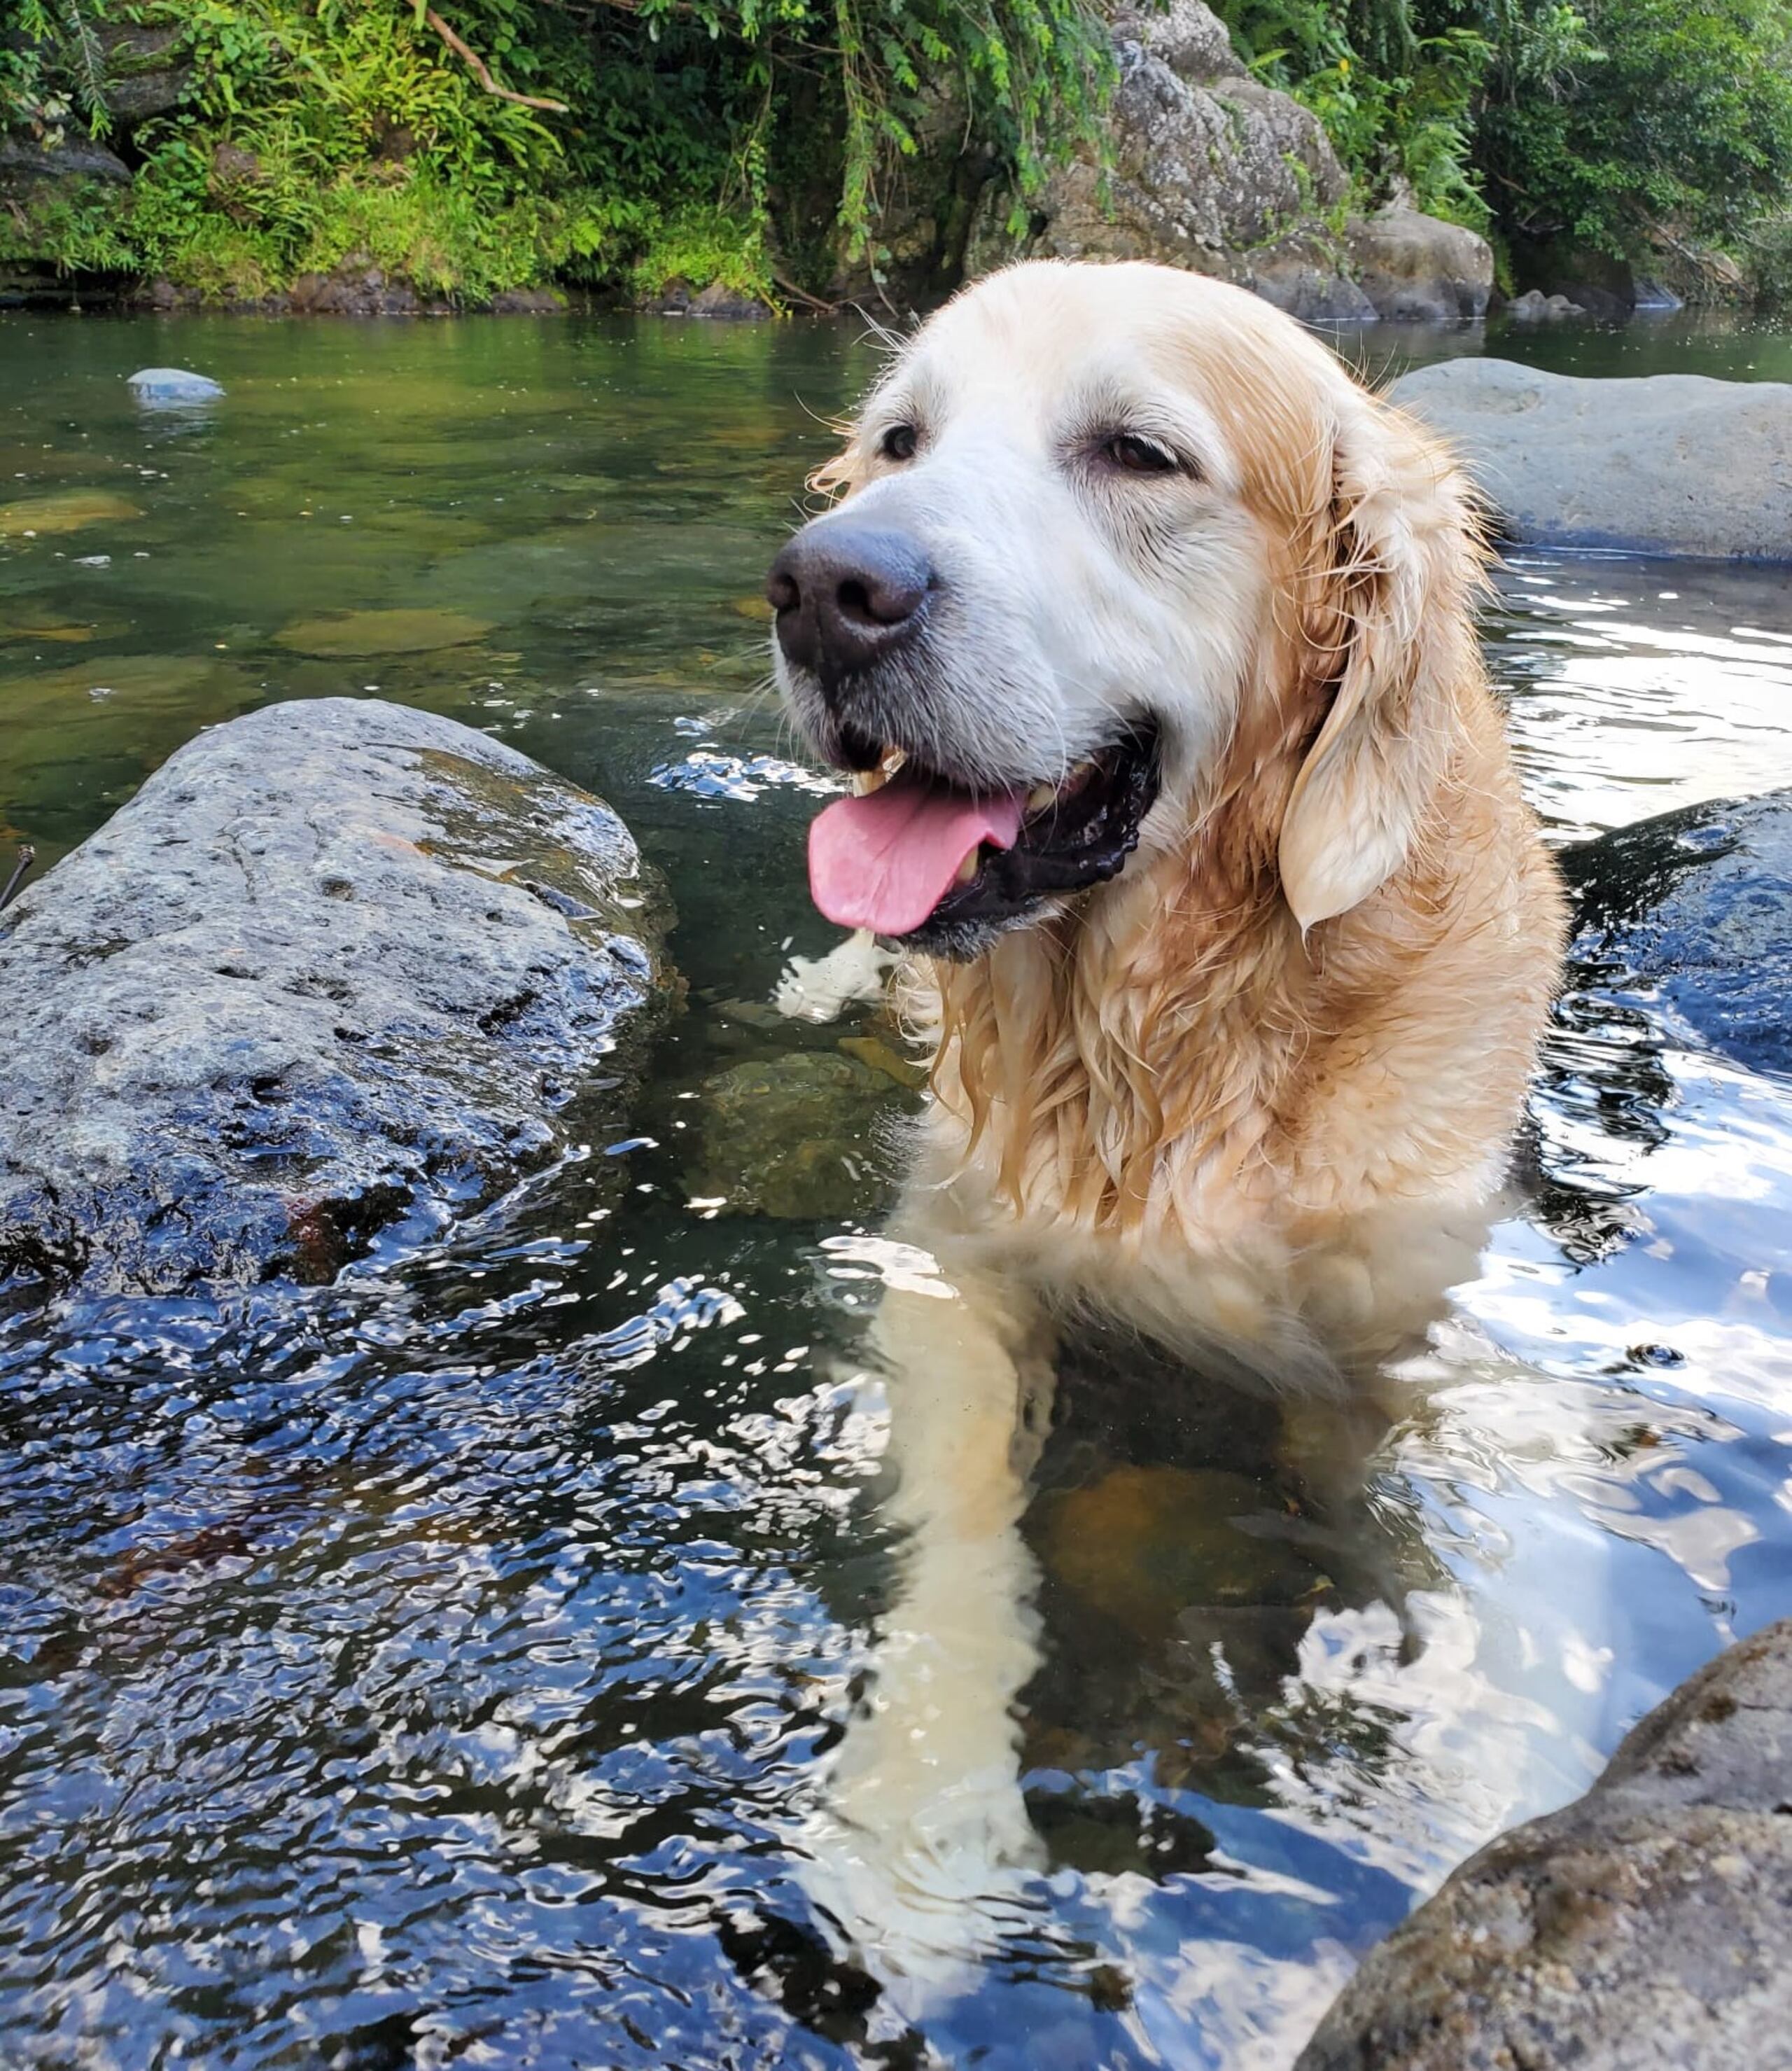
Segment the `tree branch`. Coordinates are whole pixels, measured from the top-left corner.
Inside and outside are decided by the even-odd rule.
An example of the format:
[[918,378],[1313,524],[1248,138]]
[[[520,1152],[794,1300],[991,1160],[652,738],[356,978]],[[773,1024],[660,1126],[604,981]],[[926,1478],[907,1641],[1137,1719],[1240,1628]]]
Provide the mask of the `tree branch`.
[[774,268],[770,273],[775,285],[785,293],[817,313],[830,316],[838,314],[843,306],[837,302],[826,301],[806,291],[786,277],[785,273]]
[[430,8],[424,18],[441,40],[471,68],[485,91],[492,96],[527,108],[561,114],[571,113],[568,105],[556,100],[526,95],[507,89],[496,82],[485,61],[449,27],[438,12]]

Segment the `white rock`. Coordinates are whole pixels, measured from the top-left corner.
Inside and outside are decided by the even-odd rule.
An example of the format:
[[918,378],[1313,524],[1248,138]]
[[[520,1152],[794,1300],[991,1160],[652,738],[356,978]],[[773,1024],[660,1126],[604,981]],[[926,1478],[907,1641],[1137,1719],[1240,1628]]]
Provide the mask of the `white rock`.
[[218,400],[226,394],[223,386],[207,377],[181,369],[157,367],[141,370],[126,378],[137,402],[152,407],[182,406]]

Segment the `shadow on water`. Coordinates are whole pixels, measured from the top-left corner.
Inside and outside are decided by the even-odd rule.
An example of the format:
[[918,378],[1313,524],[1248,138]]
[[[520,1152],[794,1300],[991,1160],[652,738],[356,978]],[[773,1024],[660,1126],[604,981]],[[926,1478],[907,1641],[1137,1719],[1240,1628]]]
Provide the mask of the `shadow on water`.
[[[1784,1610],[1791,1572],[1792,1089],[1688,1044],[1592,957],[1573,973],[1532,1104],[1525,1187],[1430,1341],[1354,1419],[1281,1408],[1097,1338],[1070,1349],[1023,1530],[1039,1569],[1040,1663],[1021,1703],[1027,1806],[1047,1862],[973,1988],[921,2007],[839,1958],[795,1871],[814,1774],[853,1704],[904,1549],[882,1512],[884,1415],[863,1379],[863,1325],[892,1265],[875,1237],[913,1094],[875,1015],[812,1028],[766,1009],[785,955],[826,945],[800,877],[815,786],[763,699],[758,573],[870,355],[835,330],[498,323],[391,327],[0,322],[0,830],[66,847],[195,728],[270,698],[375,687],[482,724],[613,799],[672,879],[691,1008],[667,1034],[635,1136],[593,1145],[423,1256],[374,1255],[328,1290],[47,1307],[17,1284],[0,1308],[0,2057],[28,2065],[393,2067],[465,2061],[563,2065],[1284,2066],[1353,1956],[1492,1830],[1572,1795],[1634,1716],[1727,1637]],[[1524,553],[1507,570],[1487,633],[1532,796],[1561,837],[1792,779],[1792,605],[1784,575]],[[225,381],[227,404],[177,429],[135,420],[119,379],[138,363],[191,362]],[[1786,345],[1728,334],[1721,351],[1765,358]],[[1717,355],[1696,330],[1650,349]]]

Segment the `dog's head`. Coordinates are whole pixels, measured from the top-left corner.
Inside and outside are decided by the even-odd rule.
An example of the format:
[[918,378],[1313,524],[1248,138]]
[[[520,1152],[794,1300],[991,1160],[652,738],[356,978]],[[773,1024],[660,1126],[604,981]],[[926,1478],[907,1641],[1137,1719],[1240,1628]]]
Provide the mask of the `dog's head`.
[[1257,769],[1282,765],[1275,839],[1282,891],[1302,929],[1359,903],[1400,864],[1449,749],[1451,681],[1474,665],[1466,605],[1480,563],[1462,481],[1413,425],[1371,397],[1322,346],[1261,301],[1219,282],[1154,266],[1031,264],[999,274],[958,297],[924,326],[869,399],[845,452],[821,480],[846,494],[789,542],[769,576],[780,686],[805,733],[826,759],[856,773],[859,795],[826,809],[811,833],[811,884],[830,918],[962,958],[1118,876],[1130,859],[1195,839],[1207,814]]

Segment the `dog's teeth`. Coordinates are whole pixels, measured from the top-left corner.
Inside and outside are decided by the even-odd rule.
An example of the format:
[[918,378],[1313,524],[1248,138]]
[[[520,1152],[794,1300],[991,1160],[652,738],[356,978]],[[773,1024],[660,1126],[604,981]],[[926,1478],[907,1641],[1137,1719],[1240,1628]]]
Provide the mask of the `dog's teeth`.
[[976,876],[980,863],[980,849],[972,849],[964,858],[958,867],[956,874],[956,881],[962,885],[970,883]]
[[870,794],[883,786],[902,768],[907,758],[905,750],[892,747],[885,749],[877,766],[872,769],[853,772],[851,781],[853,794],[861,797]]
[[1040,783],[1031,789],[1027,795],[1026,806],[1028,812],[1037,812],[1050,804],[1056,796],[1056,787],[1046,783]]

